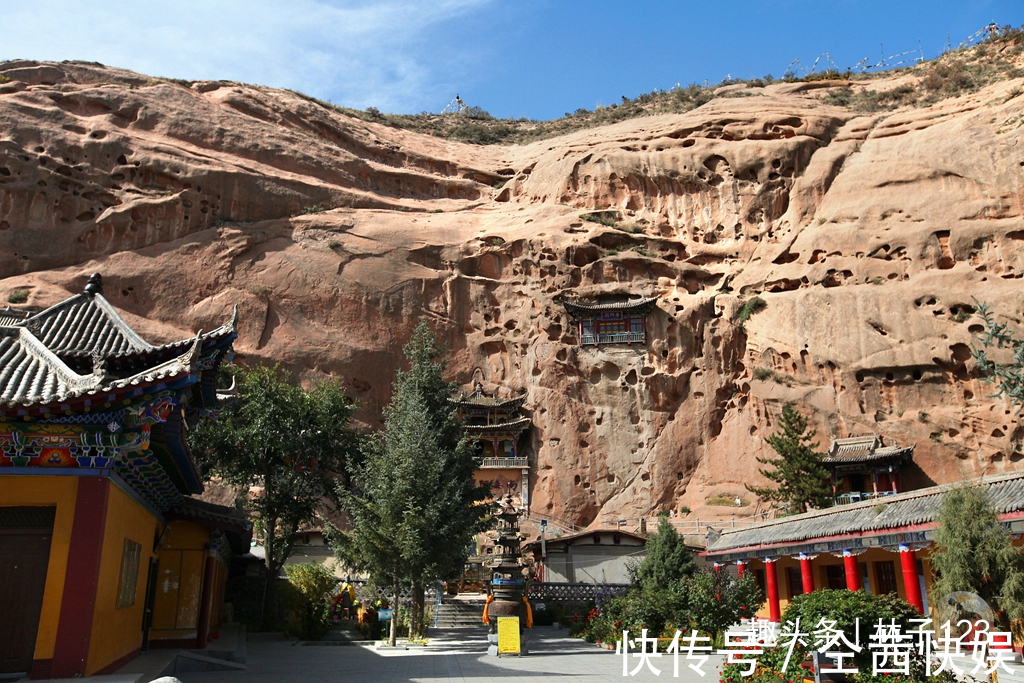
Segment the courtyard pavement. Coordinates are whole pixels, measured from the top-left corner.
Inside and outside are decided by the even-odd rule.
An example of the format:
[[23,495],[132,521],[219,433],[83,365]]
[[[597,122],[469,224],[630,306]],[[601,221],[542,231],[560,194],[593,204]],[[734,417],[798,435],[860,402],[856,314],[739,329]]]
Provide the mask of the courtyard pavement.
[[[646,668],[634,677],[622,677],[622,656],[568,636],[567,631],[538,626],[530,631],[529,654],[519,657],[493,657],[486,653],[485,631],[479,628],[432,629],[429,646],[394,650],[374,648],[372,644],[350,646],[302,645],[286,639],[249,639],[248,644],[247,672],[176,673],[182,683],[301,683],[327,681],[369,681],[387,683],[402,681],[464,681],[500,683],[515,680],[549,680],[558,682],[651,681],[673,680],[672,657],[664,655],[652,662],[662,673],[656,677]],[[694,683],[701,681],[717,683],[721,656],[712,656],[703,668],[708,673],[702,678],[686,666],[685,658],[680,658],[679,679]],[[633,670],[638,660],[630,658],[629,669]]]

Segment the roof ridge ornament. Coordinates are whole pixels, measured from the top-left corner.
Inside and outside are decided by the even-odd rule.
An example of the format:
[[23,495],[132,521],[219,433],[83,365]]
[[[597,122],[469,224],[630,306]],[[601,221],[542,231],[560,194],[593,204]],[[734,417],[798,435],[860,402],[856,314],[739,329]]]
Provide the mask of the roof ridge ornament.
[[92,375],[101,383],[107,378],[108,374],[106,367],[106,357],[98,352],[91,355],[93,367]]
[[103,290],[103,285],[101,273],[96,272],[91,275],[84,289],[83,293],[89,296],[93,296],[97,294],[102,294]]

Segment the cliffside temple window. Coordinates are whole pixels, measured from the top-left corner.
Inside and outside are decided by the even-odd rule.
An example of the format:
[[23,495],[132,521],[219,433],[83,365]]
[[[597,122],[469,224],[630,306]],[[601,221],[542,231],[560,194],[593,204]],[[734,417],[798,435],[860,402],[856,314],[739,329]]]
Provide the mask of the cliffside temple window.
[[894,495],[904,491],[900,470],[903,465],[912,459],[914,447],[885,446],[879,435],[832,439],[829,450],[821,461],[831,472],[836,505],[847,504],[869,499]]
[[631,298],[627,296],[600,296],[593,302],[563,299],[561,303],[570,317],[577,323],[577,332],[580,345],[623,344],[646,344],[646,318],[656,305],[657,297],[645,298]]

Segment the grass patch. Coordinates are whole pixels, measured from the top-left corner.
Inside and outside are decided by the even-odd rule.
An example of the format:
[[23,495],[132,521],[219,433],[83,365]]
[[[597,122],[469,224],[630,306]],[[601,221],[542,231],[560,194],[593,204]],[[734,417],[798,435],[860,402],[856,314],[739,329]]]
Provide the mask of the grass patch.
[[872,509],[876,516],[882,513],[887,507],[887,503],[879,503],[874,505]]
[[742,324],[749,320],[755,314],[763,310],[767,307],[767,303],[760,296],[755,296],[745,302],[738,310],[735,315],[735,320]]
[[327,244],[329,248],[333,250],[342,246],[341,242],[336,240],[330,240]]
[[268,297],[271,292],[271,288],[265,285],[261,284],[254,284],[247,287],[247,291],[251,294],[261,297]]
[[635,223],[623,224],[617,224],[613,223],[611,227],[630,234],[640,234],[644,233],[644,229],[642,225]]
[[489,245],[494,247],[503,245],[505,242],[504,238],[497,236],[488,236],[482,240]]
[[618,213],[614,211],[600,211],[581,214],[580,218],[584,221],[600,224],[608,227],[617,228]]
[[920,411],[918,415],[918,420],[923,423],[927,423],[929,418],[929,414],[928,413],[924,411]]
[[736,497],[724,496],[713,496],[705,499],[705,505],[712,506],[743,507],[749,503],[744,499],[740,497],[740,505],[736,504]]
[[874,420],[877,422],[881,422],[886,421],[888,416],[882,410],[877,410],[874,416]]
[[941,442],[943,438],[942,432],[934,432],[929,435],[930,439],[937,442]]
[[8,303],[13,304],[22,304],[27,302],[29,296],[30,290],[23,288],[11,290],[8,296]]
[[303,215],[309,215],[322,213],[328,210],[327,208],[320,205],[315,205],[302,208],[300,214]]

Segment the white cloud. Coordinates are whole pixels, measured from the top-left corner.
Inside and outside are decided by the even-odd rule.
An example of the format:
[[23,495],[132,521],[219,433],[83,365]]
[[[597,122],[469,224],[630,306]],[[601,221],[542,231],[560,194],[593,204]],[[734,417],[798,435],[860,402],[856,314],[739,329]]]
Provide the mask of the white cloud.
[[0,0],[5,25],[0,43],[0,59],[24,58],[53,60],[82,59],[135,70],[149,75],[195,79],[228,79],[291,88],[356,108],[376,106],[385,111],[437,110],[453,96],[457,81],[472,75],[467,51],[437,39],[447,23],[478,11],[494,0],[382,0],[375,2],[352,0],[214,0],[165,3],[55,0],[20,1]]

